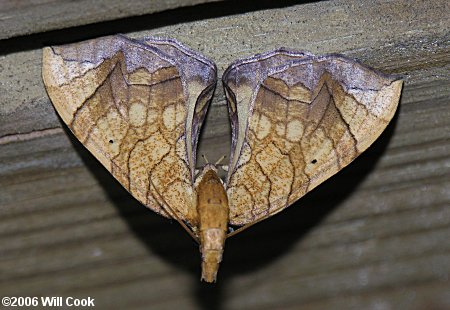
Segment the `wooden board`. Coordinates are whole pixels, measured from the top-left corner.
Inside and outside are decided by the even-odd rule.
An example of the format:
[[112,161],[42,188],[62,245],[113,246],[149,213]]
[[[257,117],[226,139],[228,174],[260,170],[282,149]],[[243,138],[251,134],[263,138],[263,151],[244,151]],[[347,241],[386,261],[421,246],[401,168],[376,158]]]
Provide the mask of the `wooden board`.
[[[274,8],[248,6],[243,10],[230,9],[238,2],[205,4],[202,12],[179,24],[170,20],[171,12],[162,12],[154,24],[150,14],[148,28],[126,34],[135,37],[153,35],[174,37],[217,62],[220,74],[235,59],[283,46],[319,53],[338,52],[357,59],[387,73],[402,74],[405,82],[400,108],[393,122],[382,136],[368,151],[342,172],[309,194],[293,207],[227,241],[225,254],[217,285],[211,286],[199,282],[199,254],[196,246],[176,223],[171,223],[139,205],[77,141],[61,124],[46,95],[41,78],[41,47],[45,44],[68,42],[105,34],[105,29],[86,28],[61,30],[53,33],[0,41],[0,239],[0,291],[2,296],[93,296],[97,308],[218,309],[259,309],[263,308],[292,309],[450,309],[450,116],[449,99],[450,39],[447,1],[318,1],[317,2]],[[229,127],[222,88],[218,87],[208,116],[199,151],[212,161],[229,152]]]
[[174,0],[157,0],[151,1],[139,0],[135,1],[105,0],[96,1],[82,0],[73,1],[69,0],[31,0],[26,1],[8,0],[2,0],[0,8],[0,28],[2,31],[0,34],[0,39],[4,39],[71,27],[101,22],[159,12],[173,9],[218,1],[220,0],[186,0],[182,1]]

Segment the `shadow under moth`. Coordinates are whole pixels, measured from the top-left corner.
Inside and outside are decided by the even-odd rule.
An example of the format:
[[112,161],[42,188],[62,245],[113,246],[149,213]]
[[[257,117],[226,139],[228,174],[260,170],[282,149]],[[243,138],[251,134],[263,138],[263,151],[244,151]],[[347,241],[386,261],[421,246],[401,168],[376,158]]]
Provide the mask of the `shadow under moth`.
[[[206,164],[200,171],[196,172],[196,149],[200,128],[216,86],[217,70],[213,62],[174,40],[150,38],[135,41],[120,34],[73,44],[44,48],[42,76],[49,96],[61,118],[80,141],[138,201],[160,215],[177,220],[199,244],[202,258],[202,280],[215,282],[226,238],[283,210],[346,166],[371,145],[385,129],[396,111],[403,81],[380,73],[340,55],[315,56],[306,52],[291,51],[283,48],[237,61],[230,65],[222,77],[232,128],[232,146],[225,180],[219,179],[216,165]],[[229,230],[230,225],[241,227],[234,231]]]

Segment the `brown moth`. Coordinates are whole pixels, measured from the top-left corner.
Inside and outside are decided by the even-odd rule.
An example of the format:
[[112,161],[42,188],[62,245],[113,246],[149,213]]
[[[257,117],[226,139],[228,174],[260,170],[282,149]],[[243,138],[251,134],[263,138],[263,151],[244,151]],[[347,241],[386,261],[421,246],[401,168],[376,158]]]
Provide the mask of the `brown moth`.
[[[216,165],[207,164],[196,174],[196,147],[200,128],[216,85],[216,68],[214,63],[174,40],[149,38],[139,41],[118,35],[68,45],[45,48],[43,54],[43,78],[48,93],[58,113],[74,134],[89,150],[138,201],[159,214],[177,220],[199,244],[202,257],[202,279],[208,282],[215,282],[226,239],[252,225],[283,210],[348,164],[373,143],[386,127],[396,111],[403,82],[394,77],[383,75],[340,55],[314,56],[305,52],[295,52],[281,49],[234,62],[224,73],[223,80],[232,127],[232,149],[225,183],[218,177]],[[230,225],[242,227],[230,233]]]

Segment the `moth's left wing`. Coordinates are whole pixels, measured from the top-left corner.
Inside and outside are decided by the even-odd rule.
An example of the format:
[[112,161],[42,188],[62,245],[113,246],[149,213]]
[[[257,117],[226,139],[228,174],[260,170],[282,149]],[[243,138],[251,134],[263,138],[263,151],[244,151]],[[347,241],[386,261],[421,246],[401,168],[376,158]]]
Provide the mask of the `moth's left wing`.
[[216,84],[216,69],[213,63],[173,40],[146,39],[139,41],[116,35],[63,46],[45,48],[43,58],[43,78],[47,91],[58,113],[74,134],[132,195],[149,208],[165,216],[174,217],[165,206],[176,212],[176,217],[195,225],[196,217],[195,202],[196,196],[193,185],[196,146],[199,129]]
[[399,99],[402,82],[393,77],[385,76],[342,56],[330,55],[319,57],[300,52],[292,52],[281,49],[273,52],[238,61],[230,66],[224,74],[223,81],[232,122],[232,148],[227,182],[230,210],[230,223],[234,225],[253,223],[281,211],[346,166],[377,139],[394,115]]

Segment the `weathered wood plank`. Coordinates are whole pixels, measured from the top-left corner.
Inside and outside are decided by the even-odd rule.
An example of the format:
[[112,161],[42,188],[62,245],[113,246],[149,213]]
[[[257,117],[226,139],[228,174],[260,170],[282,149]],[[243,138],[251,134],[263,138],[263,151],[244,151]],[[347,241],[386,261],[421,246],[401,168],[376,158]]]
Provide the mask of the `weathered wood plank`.
[[80,0],[75,1],[69,0],[34,0],[30,1],[2,0],[0,7],[0,39],[4,39],[18,36],[22,36],[36,33],[65,28],[130,17],[159,12],[171,9],[211,2],[219,1],[221,0],[186,0],[182,1],[176,0],[158,0],[154,1],[138,0],[131,1],[113,0],[102,0],[98,1]]
[[[341,52],[387,72],[404,75],[405,85],[397,117],[378,142],[351,165],[281,214],[229,240],[218,284],[212,288],[199,283],[199,258],[196,246],[176,223],[172,224],[142,207],[115,182],[104,169],[61,125],[45,93],[40,76],[41,60],[40,42],[36,42],[34,49],[12,51],[2,56],[0,72],[0,289],[1,295],[90,296],[96,298],[96,307],[113,309],[130,308],[186,309],[211,308],[236,309],[287,308],[323,309],[332,308],[355,309],[444,309],[450,307],[450,177],[450,43],[448,1],[340,1],[322,2],[201,20],[166,26],[131,34],[136,37],[153,34],[174,37],[218,62],[219,76],[228,64],[236,58],[282,46],[309,50],[316,53]],[[206,126],[200,151],[213,160],[229,152],[229,129],[223,93],[219,85]],[[61,42],[64,32],[58,32],[55,42]]]

